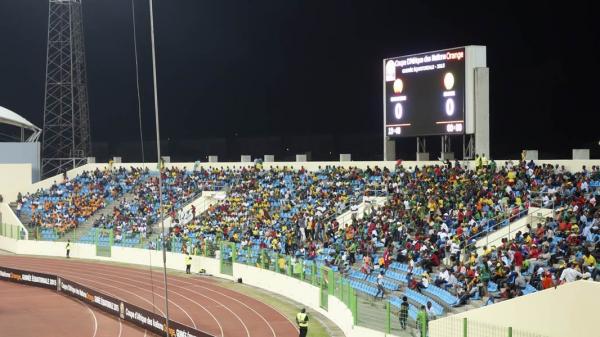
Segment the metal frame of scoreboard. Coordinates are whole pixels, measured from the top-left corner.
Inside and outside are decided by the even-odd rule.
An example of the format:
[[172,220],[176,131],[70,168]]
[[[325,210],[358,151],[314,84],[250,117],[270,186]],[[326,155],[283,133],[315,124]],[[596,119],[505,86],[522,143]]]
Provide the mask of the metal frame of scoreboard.
[[[414,55],[420,55],[437,53],[464,48],[465,53],[464,60],[465,67],[464,104],[464,131],[460,133],[437,134],[441,137],[442,149],[441,158],[453,157],[453,153],[448,153],[450,146],[450,136],[462,135],[463,149],[463,159],[472,159],[475,154],[485,154],[490,157],[489,122],[489,69],[486,65],[486,46],[472,46],[466,46],[384,59],[383,62],[383,146],[384,160],[395,160],[395,140],[401,136],[392,137],[388,136],[386,89],[386,64],[388,60],[403,58],[408,58]],[[424,139],[419,139],[424,136],[432,136],[423,134],[421,137],[417,136],[417,160],[424,150]]]

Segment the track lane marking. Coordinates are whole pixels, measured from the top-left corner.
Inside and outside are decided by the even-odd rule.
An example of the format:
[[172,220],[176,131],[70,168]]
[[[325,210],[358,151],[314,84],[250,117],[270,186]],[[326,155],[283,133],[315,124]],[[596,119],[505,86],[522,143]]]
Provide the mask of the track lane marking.
[[[137,294],[122,288],[119,288],[76,275],[75,273],[81,273],[81,269],[71,268],[62,264],[58,269],[64,273],[70,275],[74,275],[76,278],[90,282],[103,285],[123,291],[133,295],[154,306],[157,310],[161,312],[162,316],[166,314],[158,307],[146,299]],[[208,333],[208,332],[198,328],[189,313],[178,304],[170,299],[169,302],[179,308],[190,320],[196,329]],[[218,320],[207,308],[196,302],[192,301],[207,312],[216,322],[219,327],[222,337],[224,336],[223,330],[222,326]],[[116,283],[122,284],[126,286],[131,285],[123,282],[117,281],[113,279],[100,276],[96,278],[107,280]],[[42,265],[27,263],[34,268],[49,268],[48,264]],[[136,281],[116,275],[111,274],[112,277],[116,277],[140,283],[143,283],[140,281]],[[187,297],[179,293],[173,291],[169,291],[175,293],[183,298],[187,298]],[[87,273],[92,274],[107,275],[100,273],[95,273],[88,270]],[[124,298],[114,295],[110,295],[112,296],[124,301]],[[138,288],[147,292],[151,292],[150,290],[143,288]],[[165,298],[159,294],[154,294],[163,299]],[[159,287],[157,288],[164,289],[164,287]],[[113,270],[116,274],[118,272]]]
[[[210,282],[198,279],[192,279],[201,284],[184,281],[184,277],[173,275],[169,275],[169,280],[178,282],[207,290],[213,293],[218,294],[239,303],[260,317],[270,329],[273,336],[277,337],[277,334],[269,322],[264,316],[249,305],[238,299],[213,288],[217,288],[227,290],[240,295],[241,299],[248,299],[263,305],[285,319],[292,327],[296,332],[298,329],[289,318],[284,315],[270,305],[252,297],[248,296],[220,286]],[[136,265],[126,267],[118,265],[113,265],[102,263],[95,261],[75,260],[70,263],[91,267],[93,269],[99,269],[96,267],[104,267],[102,269],[111,271],[117,273],[121,270],[126,270],[131,273],[148,276],[138,269]],[[59,265],[59,268],[64,267],[68,267],[60,260],[55,258],[31,257],[33,258],[18,256],[24,259],[31,261],[32,259],[44,261],[52,261]],[[192,291],[194,293],[210,300],[215,301],[214,299],[208,296]],[[223,307],[228,309],[228,306],[223,305]],[[176,293],[185,298],[182,294]],[[164,299],[165,298],[159,295],[158,296]],[[199,284],[207,285],[208,287]],[[159,311],[161,310],[155,306]],[[138,283],[144,283],[140,281]],[[182,288],[182,286],[176,286]],[[132,279],[124,278],[130,280]],[[217,324],[219,324],[217,319]],[[246,325],[242,322],[244,326]]]

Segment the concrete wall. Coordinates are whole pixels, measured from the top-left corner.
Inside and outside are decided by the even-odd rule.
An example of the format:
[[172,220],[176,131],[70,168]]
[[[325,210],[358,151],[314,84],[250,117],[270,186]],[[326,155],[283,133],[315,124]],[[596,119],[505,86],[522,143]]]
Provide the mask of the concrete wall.
[[28,143],[24,142],[0,142],[0,164],[31,164],[31,168],[30,168],[33,181],[37,181],[40,179],[41,163],[41,151],[39,142]]
[[[320,289],[307,283],[282,274],[242,264],[234,264],[233,276],[225,275],[220,273],[220,263],[218,259],[194,256],[192,262],[192,270],[205,269],[207,273],[221,278],[232,280],[242,277],[244,283],[290,298],[306,307],[309,312],[318,311],[340,327],[347,337],[380,337],[391,336],[381,332],[353,325],[353,320],[351,312],[343,303],[333,296],[329,296],[328,311],[321,309],[319,305],[319,297]],[[148,266],[162,267],[162,252],[135,248],[119,247],[113,247],[110,258],[96,256],[96,245],[75,243],[71,247],[71,257],[76,258],[134,264]],[[19,254],[45,256],[64,256],[66,252],[66,242],[15,240],[0,236],[0,249]],[[177,253],[167,253],[167,268],[181,271],[185,270],[184,255]]]
[[26,233],[24,239],[28,239],[29,237],[27,228],[24,227],[22,223],[7,203],[0,203],[0,219],[2,223],[18,227]]
[[[555,289],[549,289],[488,306],[464,312],[459,314],[430,322],[430,337],[463,337],[462,329],[457,330],[451,328],[457,320],[464,317],[473,322],[473,329],[469,328],[469,332],[476,329],[477,322],[485,323],[500,327],[510,327],[524,331],[534,332],[538,335],[549,337],[582,336],[600,336],[600,330],[596,324],[597,314],[597,300],[600,296],[600,283],[583,280],[560,286]],[[478,336],[475,332],[467,336]],[[507,336],[507,334],[493,334],[500,336]],[[492,336],[491,333],[484,336]]]
[[18,193],[24,191],[24,189],[32,185],[32,177],[31,164],[0,164],[0,195],[2,195],[5,203],[15,201]]

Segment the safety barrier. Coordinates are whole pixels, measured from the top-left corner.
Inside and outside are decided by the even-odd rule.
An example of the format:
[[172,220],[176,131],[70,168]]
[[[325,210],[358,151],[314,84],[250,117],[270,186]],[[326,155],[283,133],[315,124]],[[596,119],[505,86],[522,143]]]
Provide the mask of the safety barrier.
[[3,236],[8,237],[14,239],[23,239],[25,238],[25,234],[21,229],[19,226],[4,223],[0,223],[0,236]]
[[[0,266],[0,280],[10,281],[15,283],[44,288],[56,291],[61,294],[80,300],[85,303],[91,305],[108,314],[120,318],[141,328],[160,335],[164,335],[167,329],[166,318],[126,302],[120,300],[59,276],[4,267]],[[169,336],[204,337],[215,337],[212,335],[184,325],[173,320],[169,320]]]
[[543,337],[543,335],[518,329],[514,329],[511,327],[505,327],[478,321],[470,320],[466,318],[449,318],[430,325],[431,329],[427,332],[429,337]]

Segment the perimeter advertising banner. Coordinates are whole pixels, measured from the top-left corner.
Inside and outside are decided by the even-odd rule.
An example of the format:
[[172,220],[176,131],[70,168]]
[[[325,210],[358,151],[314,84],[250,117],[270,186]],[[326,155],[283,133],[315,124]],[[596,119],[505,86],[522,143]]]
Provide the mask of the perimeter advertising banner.
[[110,296],[105,295],[97,291],[91,289],[72,281],[58,277],[58,282],[57,290],[69,296],[74,297],[88,304],[90,304],[112,315],[119,316],[121,310],[122,302]]
[[56,289],[57,285],[57,278],[55,275],[51,275],[42,273],[25,271],[11,268],[8,268],[0,266],[0,280],[5,280],[21,284],[51,289]]
[[[156,334],[164,336],[166,329],[165,318],[149,311],[128,303],[124,303],[123,312],[121,318]],[[169,322],[169,337],[214,337],[211,335],[200,331],[171,320]]]

